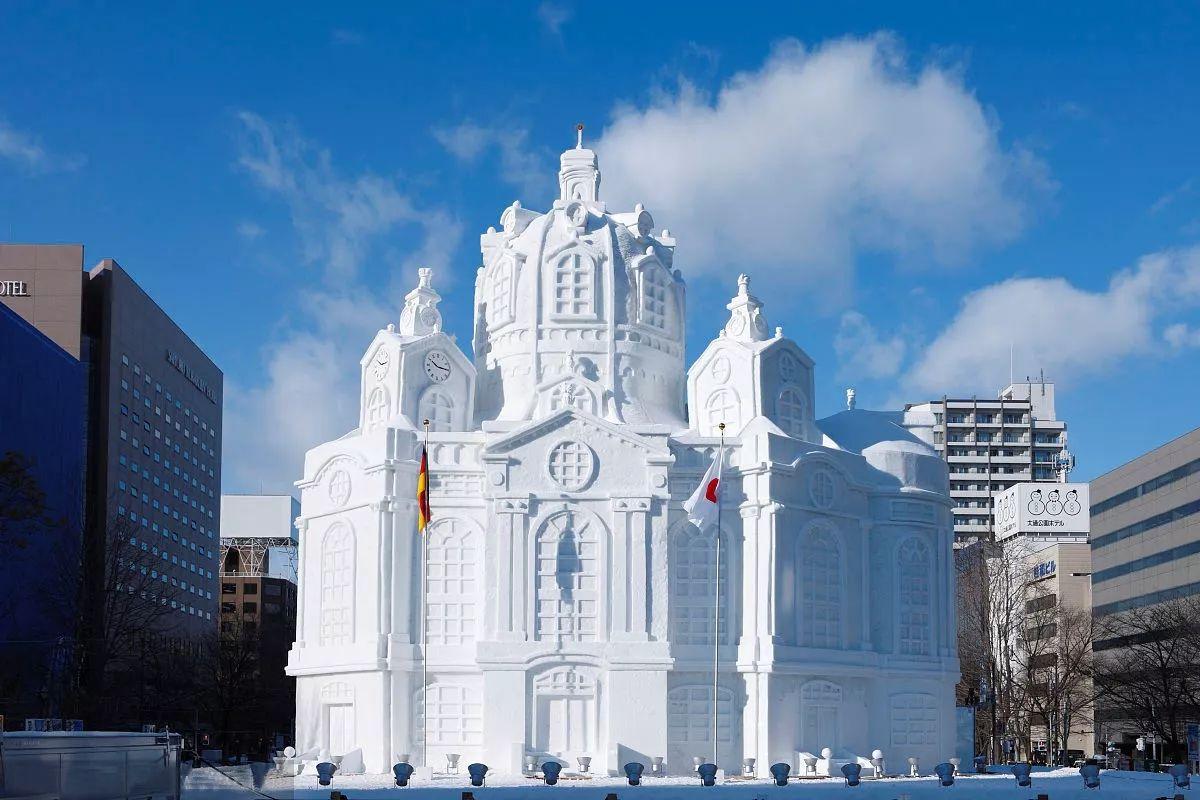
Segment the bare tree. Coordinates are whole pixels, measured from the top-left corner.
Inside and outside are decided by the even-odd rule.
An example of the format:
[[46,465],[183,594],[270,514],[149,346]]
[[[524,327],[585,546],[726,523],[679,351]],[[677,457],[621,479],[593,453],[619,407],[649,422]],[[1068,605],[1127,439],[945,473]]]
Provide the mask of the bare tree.
[[156,542],[148,540],[148,531],[128,519],[114,517],[102,529],[101,542],[88,542],[88,554],[62,552],[55,567],[48,571],[44,594],[53,612],[65,620],[76,620],[78,632],[69,670],[63,672],[62,696],[72,699],[66,705],[95,725],[120,723],[123,709],[144,709],[151,698],[158,702],[165,686],[148,686],[146,676],[160,649],[166,654],[178,646],[178,607],[185,593],[179,583],[160,568],[165,564]]
[[1026,601],[1024,629],[1015,649],[1018,681],[1022,684],[1022,694],[1026,701],[1029,727],[1044,725],[1049,752],[1067,751],[1070,734],[1085,731],[1093,704],[1092,665],[1093,624],[1089,610],[1059,603],[1057,597],[1033,586]]
[[1098,637],[1105,647],[1097,656],[1095,681],[1099,700],[1109,707],[1113,716],[1133,721],[1145,732],[1154,734],[1163,741],[1168,752],[1178,756],[1185,747],[1185,725],[1200,713],[1200,598],[1182,598],[1151,606],[1132,609],[1100,618]]

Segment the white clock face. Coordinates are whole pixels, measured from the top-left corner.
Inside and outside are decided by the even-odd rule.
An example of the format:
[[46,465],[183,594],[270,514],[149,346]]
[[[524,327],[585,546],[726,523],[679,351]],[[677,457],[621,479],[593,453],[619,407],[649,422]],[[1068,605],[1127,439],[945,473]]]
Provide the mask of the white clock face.
[[381,380],[386,376],[388,369],[390,359],[387,350],[380,349],[375,358],[375,362],[373,366],[373,371],[376,378]]
[[426,356],[424,362],[424,368],[427,375],[431,380],[437,383],[441,383],[447,380],[451,373],[451,363],[449,358],[444,352],[437,350],[432,350]]

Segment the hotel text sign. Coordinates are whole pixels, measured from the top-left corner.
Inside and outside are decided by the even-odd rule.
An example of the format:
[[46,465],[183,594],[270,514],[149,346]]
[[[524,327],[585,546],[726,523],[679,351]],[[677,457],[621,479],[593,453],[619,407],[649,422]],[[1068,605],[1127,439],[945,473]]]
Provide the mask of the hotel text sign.
[[166,358],[167,362],[181,373],[199,390],[213,403],[217,403],[215,391],[210,387],[204,379],[186,364],[175,351],[168,349],[166,352]]
[[0,297],[30,297],[27,281],[11,280],[4,280],[0,282]]
[[1090,500],[1089,485],[1085,483],[1020,483],[997,495],[994,502],[994,519],[997,538],[1003,539],[1016,534],[1087,534],[1090,529]]

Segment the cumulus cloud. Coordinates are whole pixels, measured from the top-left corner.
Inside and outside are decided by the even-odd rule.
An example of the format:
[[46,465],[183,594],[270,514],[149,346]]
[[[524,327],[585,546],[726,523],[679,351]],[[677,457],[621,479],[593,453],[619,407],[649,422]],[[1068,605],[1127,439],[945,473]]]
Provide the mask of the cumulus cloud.
[[864,315],[856,311],[847,311],[842,314],[833,345],[839,362],[838,377],[852,379],[874,379],[891,377],[897,374],[903,365],[906,352],[906,340],[899,334],[885,338]]
[[16,128],[0,117],[0,159],[7,160],[28,171],[38,173],[73,171],[82,167],[86,160],[83,156],[58,154],[47,151],[33,135]]
[[1005,385],[1008,375],[1011,346],[1020,375],[1044,369],[1047,376],[1064,383],[1111,371],[1130,356],[1157,355],[1165,352],[1164,342],[1176,348],[1200,345],[1197,329],[1178,318],[1200,312],[1200,246],[1187,249],[1165,251],[1145,256],[1132,267],[1115,273],[1104,290],[1088,291],[1062,278],[1015,278],[991,285],[965,296],[954,319],[922,350],[902,381],[913,396],[957,392],[991,392]]
[[779,45],[760,69],[733,76],[712,96],[684,82],[676,92],[658,92],[646,107],[620,106],[598,144],[606,196],[622,208],[641,201],[679,237],[690,273],[722,274],[733,268],[750,268],[774,285],[801,284],[833,296],[849,287],[854,259],[865,251],[896,255],[914,263],[956,264],[978,248],[1008,242],[1026,226],[1030,200],[1050,189],[1042,164],[1028,152],[1001,144],[996,123],[954,70],[931,63],[914,70],[893,38],[880,35],[865,39],[843,39],[809,50],[793,40]]
[[467,120],[456,125],[434,128],[433,133],[436,140],[459,161],[469,165],[475,164],[483,154],[494,150],[498,154],[499,177],[507,183],[518,188],[527,202],[547,196],[554,189],[553,162],[548,151],[530,145],[528,128],[517,125],[501,125],[486,126]]
[[[243,138],[237,164],[272,199],[287,205],[304,261],[295,268],[307,288],[296,293],[289,316],[280,321],[277,332],[262,350],[263,366],[257,381],[226,380],[225,471],[231,486],[244,490],[289,491],[301,474],[304,451],[353,429],[357,421],[358,358],[377,330],[397,318],[402,295],[414,283],[416,266],[434,266],[439,287],[450,283],[449,261],[462,236],[461,224],[443,209],[425,207],[401,189],[393,178],[369,172],[349,176],[336,168],[331,152],[307,141],[290,127],[274,125],[247,111],[238,116]],[[367,260],[395,265],[396,276],[380,290],[366,285],[362,269]]]

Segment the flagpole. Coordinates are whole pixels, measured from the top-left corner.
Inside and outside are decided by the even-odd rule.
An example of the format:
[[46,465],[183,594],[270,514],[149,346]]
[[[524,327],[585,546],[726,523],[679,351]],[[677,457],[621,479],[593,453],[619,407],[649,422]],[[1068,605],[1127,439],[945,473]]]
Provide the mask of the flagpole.
[[[718,765],[717,757],[718,745],[718,683],[720,632],[719,624],[720,602],[721,513],[721,499],[724,493],[723,474],[717,486],[717,511],[716,554],[714,596],[714,627],[712,720],[713,742],[713,764]],[[724,430],[726,425],[722,422],[718,425],[721,441],[718,457],[718,474],[722,475],[723,469]]]
[[[423,747],[422,762],[424,766],[432,771],[428,758],[428,719],[429,715],[428,676],[427,621],[427,551],[428,535],[423,529],[421,533],[422,547],[421,593],[421,620],[422,686],[423,708]],[[424,462],[428,457],[428,437],[430,421],[426,418],[423,422],[424,428],[424,448],[422,456]],[[427,482],[425,489],[426,505],[428,505],[428,499],[429,487]]]

